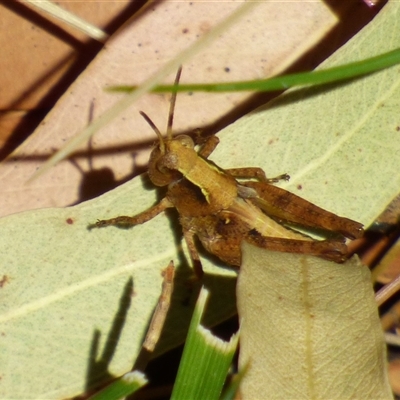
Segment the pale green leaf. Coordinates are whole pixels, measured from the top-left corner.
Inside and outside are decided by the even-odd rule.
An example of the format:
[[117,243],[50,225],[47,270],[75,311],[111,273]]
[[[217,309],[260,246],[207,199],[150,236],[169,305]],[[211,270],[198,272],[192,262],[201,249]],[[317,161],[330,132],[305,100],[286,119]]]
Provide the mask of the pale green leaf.
[[[184,340],[196,293],[189,290],[188,282],[191,272],[186,263],[186,256],[175,245],[170,232],[168,217],[161,215],[138,229],[124,230],[114,228],[87,230],[88,225],[100,218],[117,214],[134,213],[155,201],[155,191],[139,191],[140,180],[135,180],[98,199],[70,208],[41,210],[17,214],[0,220],[1,274],[6,277],[1,289],[0,318],[1,345],[0,350],[1,379],[0,384],[0,398],[60,398],[80,393],[99,382],[121,375],[131,369],[139,350],[151,316],[161,291],[162,271],[172,258],[179,265],[172,302],[172,311],[166,325],[160,349],[166,349]],[[213,304],[219,303],[207,323],[214,323],[235,312],[234,289],[235,279],[219,275],[206,278],[205,283],[212,293]]]
[[[219,136],[222,142],[211,158],[223,167],[260,166],[272,177],[287,172],[292,178],[281,186],[333,212],[359,221],[368,226],[398,193],[400,186],[400,136],[399,132],[400,66],[394,67],[348,83],[316,88],[292,90],[287,92],[276,100],[250,114],[223,130]],[[400,6],[398,2],[390,2],[373,21],[321,66],[326,68],[370,57],[400,47],[400,37],[395,27],[400,16]]]
[[280,399],[393,399],[387,375],[386,347],[374,297],[370,271],[355,258],[341,265],[310,256],[271,252],[244,244],[242,265],[238,283],[238,309],[241,322],[241,339],[240,366],[250,366],[242,381],[241,392],[243,400],[257,398]]

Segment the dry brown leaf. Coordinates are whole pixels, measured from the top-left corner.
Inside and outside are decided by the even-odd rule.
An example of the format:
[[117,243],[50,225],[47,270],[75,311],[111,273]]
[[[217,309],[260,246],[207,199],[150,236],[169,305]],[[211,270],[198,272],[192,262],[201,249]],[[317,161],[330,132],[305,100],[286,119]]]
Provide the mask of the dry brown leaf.
[[374,280],[375,280],[381,283],[386,284],[392,281],[400,275],[400,243],[398,240],[385,255],[385,256],[379,263],[374,270],[373,273]]
[[[177,2],[154,3],[149,9],[119,31],[107,44],[105,48],[60,100],[31,138],[18,149],[0,169],[3,189],[0,199],[0,208],[3,215],[14,213],[22,210],[53,206],[65,206],[81,200],[79,187],[83,180],[81,171],[69,161],[61,163],[49,173],[28,186],[24,184],[47,157],[88,124],[90,104],[94,104],[94,117],[99,116],[121,97],[103,91],[107,86],[117,84],[139,83],[220,21],[242,3],[238,2]],[[322,3],[284,3],[266,2],[259,4],[254,12],[249,15],[212,45],[185,65],[182,81],[217,81],[247,79],[264,77],[281,71],[320,39],[335,24],[335,19]],[[101,130],[94,140],[94,146],[99,156],[93,160],[93,169],[112,168],[114,176],[110,183],[114,184],[131,176],[133,171],[147,163],[147,154],[141,158],[133,157],[133,151],[141,146],[148,148],[154,140],[154,134],[138,114],[138,110],[145,110],[162,130],[166,122],[169,96],[157,96],[146,97],[122,114],[110,125]],[[178,98],[175,122],[176,130],[190,129],[211,123],[230,111],[232,107],[244,99],[247,94],[207,95],[201,94],[183,95]],[[84,145],[82,157],[77,160],[82,170],[88,172],[90,168],[86,147]]]
[[[30,109],[37,107],[39,102],[43,102],[43,98],[58,83],[78,56],[82,46],[88,40],[86,36],[44,14],[44,18],[34,12],[31,12],[27,3],[1,5],[1,22],[2,34],[0,40],[2,51],[0,66],[2,73],[0,77],[0,87],[2,88],[1,105],[1,110]],[[127,0],[115,2],[99,2],[95,1],[75,2],[61,2],[60,7],[87,20],[99,27],[106,27],[129,4]],[[46,102],[40,104],[41,109],[50,103]]]

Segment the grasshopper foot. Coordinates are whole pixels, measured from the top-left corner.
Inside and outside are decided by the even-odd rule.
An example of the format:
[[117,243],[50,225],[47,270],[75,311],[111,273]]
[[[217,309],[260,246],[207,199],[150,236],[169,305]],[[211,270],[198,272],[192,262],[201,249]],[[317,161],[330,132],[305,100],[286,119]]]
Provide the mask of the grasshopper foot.
[[133,226],[137,225],[137,220],[134,218],[126,216],[121,216],[113,218],[106,220],[97,220],[97,222],[93,224],[89,225],[88,229],[99,228],[101,228],[109,226],[115,226],[121,228],[127,229],[132,227]]
[[266,181],[269,183],[276,183],[283,180],[285,181],[289,181],[290,180],[290,176],[289,175],[285,173],[286,174],[282,174],[273,178],[266,178]]

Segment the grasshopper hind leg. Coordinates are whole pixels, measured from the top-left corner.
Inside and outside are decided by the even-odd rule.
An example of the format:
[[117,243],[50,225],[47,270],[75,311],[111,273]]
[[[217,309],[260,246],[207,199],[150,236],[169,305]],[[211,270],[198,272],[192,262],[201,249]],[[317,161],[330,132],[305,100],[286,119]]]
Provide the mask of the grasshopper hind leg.
[[348,258],[347,256],[348,250],[346,244],[341,241],[329,240],[318,241],[289,239],[269,237],[262,236],[256,231],[250,231],[245,240],[249,243],[261,248],[263,248],[274,251],[302,254],[308,254],[339,263],[343,262]]

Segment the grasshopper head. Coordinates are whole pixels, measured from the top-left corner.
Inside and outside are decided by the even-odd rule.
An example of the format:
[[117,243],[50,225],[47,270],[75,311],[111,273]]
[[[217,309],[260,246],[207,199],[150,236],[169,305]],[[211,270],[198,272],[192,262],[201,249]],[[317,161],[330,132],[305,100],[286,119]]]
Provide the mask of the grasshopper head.
[[169,131],[168,136],[165,140],[161,133],[149,117],[144,112],[140,111],[140,113],[145,119],[153,129],[157,135],[159,140],[157,145],[154,148],[151,153],[149,162],[148,173],[150,179],[154,185],[162,187],[162,186],[166,186],[175,180],[180,178],[180,174],[175,170],[164,166],[164,161],[166,157],[170,157],[169,147],[169,143],[173,142],[172,135]]
[[[159,186],[166,186],[175,181],[180,179],[182,175],[175,166],[178,165],[181,152],[179,150],[180,146],[187,148],[189,147],[194,148],[194,144],[191,138],[187,136],[181,136],[174,139],[172,137],[172,130],[174,111],[176,99],[176,91],[172,93],[167,128],[167,137],[165,140],[160,131],[151,120],[144,112],[140,111],[140,113],[154,130],[158,137],[159,141],[158,145],[153,150],[150,157],[148,172],[150,178],[154,185]],[[182,66],[178,70],[175,80],[175,85],[178,85],[182,69]],[[174,151],[174,144],[178,144],[178,151]]]
[[150,157],[148,173],[151,180],[156,186],[166,186],[172,182],[180,179],[188,169],[190,169],[193,157],[196,156],[193,139],[186,135],[180,135],[173,139],[168,139],[164,141],[162,137],[158,146],[153,149]]
[[162,166],[162,162],[166,155],[165,148],[165,142],[164,146],[158,145],[152,150],[150,157],[149,163],[148,172],[150,179],[154,185],[159,186],[166,186],[175,180],[179,178],[179,174],[175,171]]

